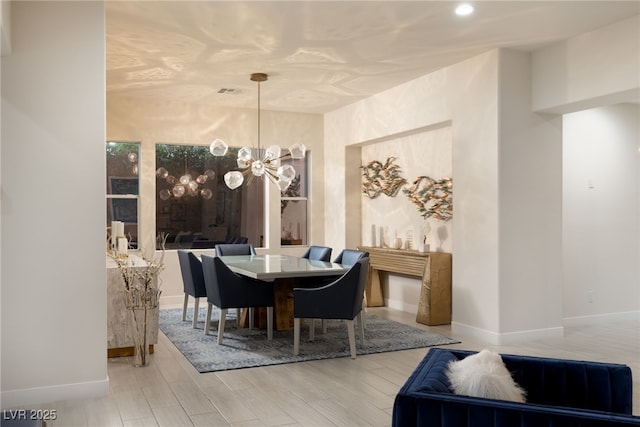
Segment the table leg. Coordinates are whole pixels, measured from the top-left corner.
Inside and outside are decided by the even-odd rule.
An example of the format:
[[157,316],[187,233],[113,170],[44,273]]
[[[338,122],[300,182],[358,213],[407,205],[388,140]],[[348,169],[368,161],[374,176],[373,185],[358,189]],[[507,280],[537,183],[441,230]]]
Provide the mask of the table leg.
[[366,305],[370,307],[384,306],[384,301],[382,293],[381,283],[380,278],[380,271],[370,267],[367,283],[365,289],[365,293]]
[[291,278],[283,278],[274,280],[274,298],[275,302],[274,313],[274,326],[277,331],[290,330],[293,326],[293,289],[295,285],[295,279]]

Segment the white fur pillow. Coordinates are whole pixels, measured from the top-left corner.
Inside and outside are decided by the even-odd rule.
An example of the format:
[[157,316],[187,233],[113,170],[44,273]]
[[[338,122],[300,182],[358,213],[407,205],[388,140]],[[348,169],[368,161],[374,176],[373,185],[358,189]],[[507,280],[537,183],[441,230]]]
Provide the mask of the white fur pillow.
[[451,384],[452,390],[456,394],[518,402],[525,402],[525,392],[512,378],[499,354],[489,350],[485,349],[461,360],[449,362],[447,376]]

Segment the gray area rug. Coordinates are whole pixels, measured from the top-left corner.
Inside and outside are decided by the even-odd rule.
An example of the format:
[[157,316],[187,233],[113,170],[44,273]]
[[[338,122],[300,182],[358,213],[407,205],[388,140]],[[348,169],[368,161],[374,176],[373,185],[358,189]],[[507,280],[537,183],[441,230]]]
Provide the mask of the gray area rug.
[[[267,340],[266,330],[242,328],[236,328],[235,310],[229,310],[222,345],[217,345],[217,320],[220,312],[214,308],[209,335],[204,335],[204,320],[206,316],[206,308],[200,308],[199,321],[196,329],[192,328],[192,308],[188,309],[186,322],[181,321],[182,309],[160,309],[159,327],[166,336],[200,373],[298,362],[343,357],[350,357],[348,337],[345,323],[341,321],[327,321],[327,334],[322,334],[319,321],[316,321],[316,333],[314,342],[308,341],[309,331],[307,323],[302,326],[300,352],[299,356],[293,356],[293,331],[274,331],[273,341]],[[460,342],[455,340],[370,314],[365,314],[365,344],[361,343],[358,332],[356,332],[357,355],[361,355],[452,344]]]

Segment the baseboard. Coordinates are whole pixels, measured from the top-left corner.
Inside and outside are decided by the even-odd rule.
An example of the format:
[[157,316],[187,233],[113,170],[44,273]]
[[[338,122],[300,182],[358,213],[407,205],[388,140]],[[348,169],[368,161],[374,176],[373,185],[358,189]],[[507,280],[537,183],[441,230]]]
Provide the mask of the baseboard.
[[627,312],[623,312],[600,314],[582,316],[568,317],[564,318],[563,321],[565,327],[587,326],[604,323],[620,321],[640,320],[640,311],[629,311]]
[[109,390],[109,378],[102,380],[89,382],[58,385],[46,387],[38,387],[18,390],[2,391],[0,400],[2,404],[2,409],[6,409],[16,407],[21,407],[51,403],[62,400],[82,399],[96,397],[102,397],[107,395]]
[[384,305],[392,309],[406,312],[411,313],[417,313],[418,309],[418,304],[410,304],[406,302],[402,301],[389,299],[385,299]]
[[[180,295],[170,296],[161,296],[159,303],[161,308],[178,307],[182,307],[184,303],[184,294]],[[190,296],[189,303],[189,307],[193,307],[194,301]],[[205,302],[205,308],[206,306],[206,298],[202,298]],[[200,305],[202,308],[203,304],[201,299]]]
[[451,329],[454,336],[463,335],[469,336],[492,345],[509,345],[537,339],[553,338],[562,337],[564,334],[564,327],[557,327],[541,329],[520,331],[504,333],[498,333],[478,328],[457,322],[452,322]]

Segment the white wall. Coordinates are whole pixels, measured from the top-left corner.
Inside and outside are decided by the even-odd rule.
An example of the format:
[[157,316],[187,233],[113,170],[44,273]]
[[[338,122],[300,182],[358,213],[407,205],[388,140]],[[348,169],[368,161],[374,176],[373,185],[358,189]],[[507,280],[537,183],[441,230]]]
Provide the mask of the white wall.
[[[453,132],[454,215],[453,220],[453,329],[497,343],[537,336],[555,336],[561,333],[564,317],[562,282],[562,178],[561,147],[562,125],[560,116],[545,114],[535,115],[532,111],[572,111],[585,105],[606,103],[638,93],[640,86],[638,68],[640,62],[637,35],[637,19],[633,18],[533,54],[531,58],[526,54],[506,50],[492,51],[412,81],[325,115],[325,170],[336,178],[326,183],[325,198],[333,202],[325,210],[327,244],[334,247],[365,243],[368,239],[360,226],[353,234],[353,219],[359,193],[345,191],[344,179],[352,178],[357,167],[351,155],[354,147],[403,135],[421,128],[449,121]],[[623,285],[622,292],[608,293],[619,302],[628,298],[630,310],[639,311],[640,299]],[[631,255],[636,275],[640,257],[636,249]],[[628,232],[637,239],[640,234],[634,227]]]
[[492,51],[412,81],[364,100],[325,115],[325,173],[334,177],[326,183],[325,198],[332,201],[325,209],[326,244],[333,247],[344,247],[349,233],[347,217],[352,217],[346,206],[360,205],[361,193],[349,193],[350,199],[346,198],[344,177],[359,171],[359,164],[348,162],[347,149],[381,139],[390,139],[408,132],[447,122],[451,123],[453,142],[454,215],[452,220],[453,240],[453,319],[456,324],[473,328],[481,334],[490,335],[499,329],[498,294],[498,188],[498,51]]
[[533,98],[532,107],[534,111],[566,113],[640,98],[640,61],[638,57],[640,50],[640,15],[633,17],[569,39],[533,53],[533,84],[532,88]]
[[568,114],[564,116],[563,184],[565,191],[563,206],[564,226],[564,311],[567,319],[637,311],[640,298],[640,279],[638,261],[640,254],[640,213],[639,207],[640,177],[640,107],[632,104],[620,104],[612,106]]
[[[256,110],[209,106],[200,104],[188,104],[181,102],[168,102],[158,103],[110,95],[107,100],[107,139],[119,141],[135,141],[141,143],[140,162],[140,191],[141,205],[140,232],[143,249],[155,246],[155,143],[170,143],[208,146],[216,138],[222,139],[230,146],[238,147],[257,143]],[[320,165],[323,159],[322,130],[322,115],[268,111],[262,110],[261,115],[261,146],[276,144],[286,147],[296,142],[303,142],[310,151],[311,200],[313,204],[310,208],[309,227],[310,243],[321,244],[324,236],[324,223],[313,218],[324,209],[324,195],[323,191],[324,171]],[[299,255],[305,250],[301,247],[280,248],[281,227],[279,191],[275,185],[269,184],[269,207],[264,237],[269,247],[258,252],[288,252]],[[182,303],[184,293],[176,251],[168,251],[165,258],[165,269],[161,275],[163,293],[161,300],[162,305]]]
[[452,127],[446,125],[363,146],[361,150],[361,161],[364,166],[374,159],[383,163],[390,157],[395,157],[393,164],[400,167],[400,176],[406,180],[406,184],[402,186],[393,198],[384,194],[372,199],[362,194],[362,227],[363,243],[372,246],[371,231],[372,224],[378,230],[374,246],[380,246],[379,228],[384,227],[387,231],[387,244],[397,235],[404,243],[407,239],[407,232],[413,236],[413,249],[417,249],[417,244],[422,242],[422,237],[428,228],[428,241],[431,251],[452,252],[452,231],[451,222],[438,221],[432,218],[424,219],[416,207],[402,191],[409,187],[418,176],[428,176],[436,180],[452,176]]
[[[405,243],[410,233],[413,243],[412,249],[417,249],[422,243],[422,238],[428,229],[427,240],[431,251],[452,253],[452,221],[438,221],[432,218],[424,219],[416,207],[403,192],[419,176],[428,176],[434,179],[440,179],[452,176],[453,168],[452,128],[447,122],[439,126],[418,130],[413,133],[366,145],[361,148],[361,164],[365,165],[374,160],[384,163],[388,157],[396,157],[394,164],[400,167],[402,177],[407,181],[393,198],[383,194],[373,199],[361,194],[362,214],[362,242],[366,245],[381,246],[380,237],[380,228],[386,231],[386,242],[388,246],[397,236]],[[385,305],[397,309],[410,312],[417,312],[421,281],[401,275],[389,273],[382,284]],[[375,227],[375,238],[372,239],[372,227]]]
[[531,111],[531,63],[530,54],[503,49],[500,53],[500,83],[499,94],[500,102],[499,185],[500,227],[499,236],[500,300],[500,339],[503,343],[509,340],[562,334],[562,148],[561,117],[536,114]]
[[2,58],[2,167],[2,260],[1,292],[2,296],[1,370],[2,407],[101,395],[108,391],[106,347],[106,274],[104,250],[105,203],[104,196],[105,84],[104,80],[105,30],[103,2],[14,2],[12,10],[12,54]]

